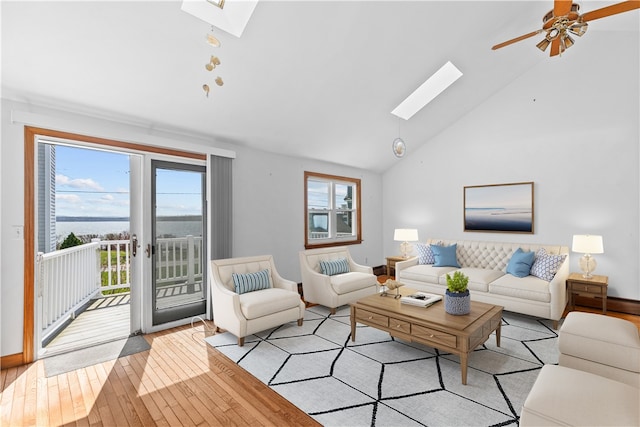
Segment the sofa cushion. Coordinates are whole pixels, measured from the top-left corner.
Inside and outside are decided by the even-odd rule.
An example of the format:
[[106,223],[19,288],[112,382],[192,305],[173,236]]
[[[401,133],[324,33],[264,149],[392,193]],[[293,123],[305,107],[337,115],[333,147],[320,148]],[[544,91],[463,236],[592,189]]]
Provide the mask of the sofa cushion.
[[519,248],[518,248],[511,257],[506,270],[507,273],[517,277],[525,277],[529,275],[532,266],[535,258],[535,252],[526,252]]
[[371,274],[359,272],[349,272],[347,273],[331,276],[330,281],[331,285],[337,294],[341,295],[369,287],[375,285],[377,282],[376,276]]
[[517,278],[510,275],[505,275],[489,284],[489,292],[492,294],[508,296],[527,300],[538,301],[547,303],[551,301],[551,295],[549,289],[549,282],[531,275],[521,278]]
[[319,260],[320,272],[323,274],[331,276],[339,274],[346,273],[350,271],[349,263],[346,258],[340,258],[332,260]]
[[[469,278],[468,285],[468,289],[471,291],[476,291],[489,292],[489,284],[501,277],[504,276],[504,272],[496,270],[476,268],[467,267],[457,270],[464,274]],[[446,286],[446,274],[440,278],[440,283]]]
[[436,267],[432,265],[415,265],[401,270],[401,280],[410,280],[438,284],[441,277],[455,270],[457,268],[448,266],[444,267]]
[[430,264],[434,264],[435,260],[434,255],[429,244],[417,243],[416,245],[416,249],[418,253],[418,263],[423,265]]
[[431,245],[431,249],[433,253],[435,260],[434,266],[439,267],[447,266],[456,267],[460,267],[457,261],[456,254],[457,244],[454,244],[450,246]]
[[268,269],[264,269],[253,273],[232,273],[232,279],[234,284],[235,292],[239,294],[242,294],[259,290],[270,288],[272,287],[270,273]]
[[535,276],[547,281],[551,281],[567,256],[565,255],[556,255],[548,254],[544,248],[542,248],[537,251],[533,265],[532,265],[530,273]]
[[240,302],[240,307],[243,314],[247,319],[255,319],[267,315],[293,308],[299,307],[300,301],[300,296],[295,292],[279,288],[270,288],[267,289],[246,293],[239,296]]

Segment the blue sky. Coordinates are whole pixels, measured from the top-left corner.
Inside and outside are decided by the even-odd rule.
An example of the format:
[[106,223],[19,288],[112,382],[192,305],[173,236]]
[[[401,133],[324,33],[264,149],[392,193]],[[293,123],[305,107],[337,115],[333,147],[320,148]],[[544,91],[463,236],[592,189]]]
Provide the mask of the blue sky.
[[[56,149],[56,216],[88,216],[129,217],[129,156],[124,154],[58,145]],[[192,188],[199,189],[200,175],[192,172],[160,171],[158,182],[158,215],[187,215],[200,214],[200,196],[188,190]]]

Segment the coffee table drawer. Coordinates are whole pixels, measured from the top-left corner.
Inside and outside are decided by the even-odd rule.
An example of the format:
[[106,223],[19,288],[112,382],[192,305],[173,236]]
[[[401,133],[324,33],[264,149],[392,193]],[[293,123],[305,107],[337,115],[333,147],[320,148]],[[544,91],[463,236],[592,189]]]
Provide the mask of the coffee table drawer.
[[411,330],[411,324],[408,322],[393,318],[389,318],[389,328],[393,331],[398,331],[406,334],[410,334]]
[[373,323],[385,327],[389,327],[389,317],[375,313],[365,310],[361,309],[357,309],[356,316],[356,321],[361,321],[361,323]]
[[445,345],[453,348],[457,348],[457,337],[451,334],[417,325],[413,324],[412,327],[411,335],[426,341],[430,341],[436,343]]

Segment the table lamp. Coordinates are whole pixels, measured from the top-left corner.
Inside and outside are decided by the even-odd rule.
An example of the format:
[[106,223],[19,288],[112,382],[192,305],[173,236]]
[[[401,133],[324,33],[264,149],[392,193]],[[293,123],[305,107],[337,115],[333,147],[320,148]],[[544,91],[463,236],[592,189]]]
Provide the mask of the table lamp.
[[595,269],[597,265],[595,260],[590,254],[599,254],[603,253],[603,240],[601,235],[574,235],[572,243],[572,251],[585,254],[581,258],[579,263],[580,267],[584,274],[583,275],[584,278],[591,278],[594,276],[591,274]]
[[408,242],[413,241],[418,241],[418,233],[417,229],[395,229],[394,234],[394,241],[401,241],[400,248],[401,254],[403,258],[407,258],[409,253],[413,250],[412,245]]

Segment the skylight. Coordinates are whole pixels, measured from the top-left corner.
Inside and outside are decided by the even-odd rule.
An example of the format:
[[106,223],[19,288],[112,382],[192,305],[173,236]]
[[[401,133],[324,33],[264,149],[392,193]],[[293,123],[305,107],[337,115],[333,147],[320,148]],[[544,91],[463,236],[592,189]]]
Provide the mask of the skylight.
[[462,76],[462,72],[455,67],[450,61],[448,61],[400,104],[390,113],[406,120],[410,118],[417,112],[430,102],[454,82]]

